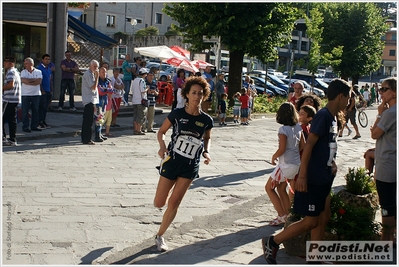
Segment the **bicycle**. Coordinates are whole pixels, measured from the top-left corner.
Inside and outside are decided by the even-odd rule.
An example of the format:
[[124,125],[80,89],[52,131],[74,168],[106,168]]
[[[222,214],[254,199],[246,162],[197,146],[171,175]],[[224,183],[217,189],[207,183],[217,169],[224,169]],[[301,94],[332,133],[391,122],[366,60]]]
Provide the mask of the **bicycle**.
[[366,107],[364,103],[362,102],[358,102],[360,103],[356,104],[356,109],[358,112],[358,120],[360,125],[364,128],[366,128],[368,124],[368,118],[366,113],[365,112]]

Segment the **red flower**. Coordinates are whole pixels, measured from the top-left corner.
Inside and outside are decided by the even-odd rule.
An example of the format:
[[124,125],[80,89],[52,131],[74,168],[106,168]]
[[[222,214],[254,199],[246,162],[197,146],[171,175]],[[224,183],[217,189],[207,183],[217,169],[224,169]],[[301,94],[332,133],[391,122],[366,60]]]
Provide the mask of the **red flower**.
[[340,215],[344,215],[346,212],[347,211],[342,208],[338,210],[338,212]]

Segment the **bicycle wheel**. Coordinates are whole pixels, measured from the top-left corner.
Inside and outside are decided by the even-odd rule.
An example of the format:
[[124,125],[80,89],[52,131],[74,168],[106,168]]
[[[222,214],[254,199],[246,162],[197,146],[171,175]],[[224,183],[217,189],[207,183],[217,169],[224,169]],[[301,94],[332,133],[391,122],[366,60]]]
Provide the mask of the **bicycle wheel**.
[[363,111],[362,111],[358,113],[358,119],[359,123],[363,128],[367,127],[368,123],[368,118],[365,112]]

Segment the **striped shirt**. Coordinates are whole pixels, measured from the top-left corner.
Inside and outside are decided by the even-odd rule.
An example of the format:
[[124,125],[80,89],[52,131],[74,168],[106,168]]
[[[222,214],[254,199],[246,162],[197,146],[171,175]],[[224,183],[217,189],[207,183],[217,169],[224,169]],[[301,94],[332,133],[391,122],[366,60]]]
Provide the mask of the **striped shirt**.
[[6,78],[4,82],[4,85],[8,84],[9,82],[14,81],[14,86],[13,88],[9,90],[5,90],[3,93],[3,100],[4,102],[15,103],[21,103],[21,80],[20,75],[17,69],[13,67],[8,70],[6,74]]
[[241,103],[239,99],[238,98],[234,98],[234,109],[240,109],[241,107]]

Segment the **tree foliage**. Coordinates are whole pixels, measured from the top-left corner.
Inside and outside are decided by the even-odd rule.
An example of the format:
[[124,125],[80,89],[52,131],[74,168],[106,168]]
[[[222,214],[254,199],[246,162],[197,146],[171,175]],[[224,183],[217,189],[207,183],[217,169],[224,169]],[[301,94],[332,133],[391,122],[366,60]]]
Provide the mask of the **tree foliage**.
[[246,54],[251,57],[256,57],[264,62],[276,55],[275,48],[288,44],[291,39],[291,32],[294,27],[294,23],[297,18],[296,8],[290,3],[213,3],[209,2],[207,3],[180,3],[166,4],[164,8],[164,12],[175,20],[180,23],[180,31],[184,33],[185,42],[191,44],[190,51],[199,51],[210,48],[213,44],[203,42],[203,36],[209,38],[213,36],[220,36],[221,42],[230,53],[229,75],[229,93],[230,97],[241,89],[241,81],[243,57]]
[[381,16],[381,13],[374,3],[366,3],[362,2],[356,3],[348,3],[325,3],[317,4],[318,8],[322,14],[323,20],[318,27],[323,29],[320,49],[322,53],[329,53],[333,54],[342,47],[342,53],[341,60],[332,64],[336,72],[340,73],[341,77],[345,79],[352,77],[356,84],[359,76],[368,74],[372,71],[376,71],[380,67],[382,55],[384,47],[384,42],[380,39],[385,35],[387,28],[385,22],[385,18]]
[[159,29],[157,27],[153,26],[150,26],[143,29],[138,30],[135,35],[139,37],[144,36],[154,36],[159,35]]

